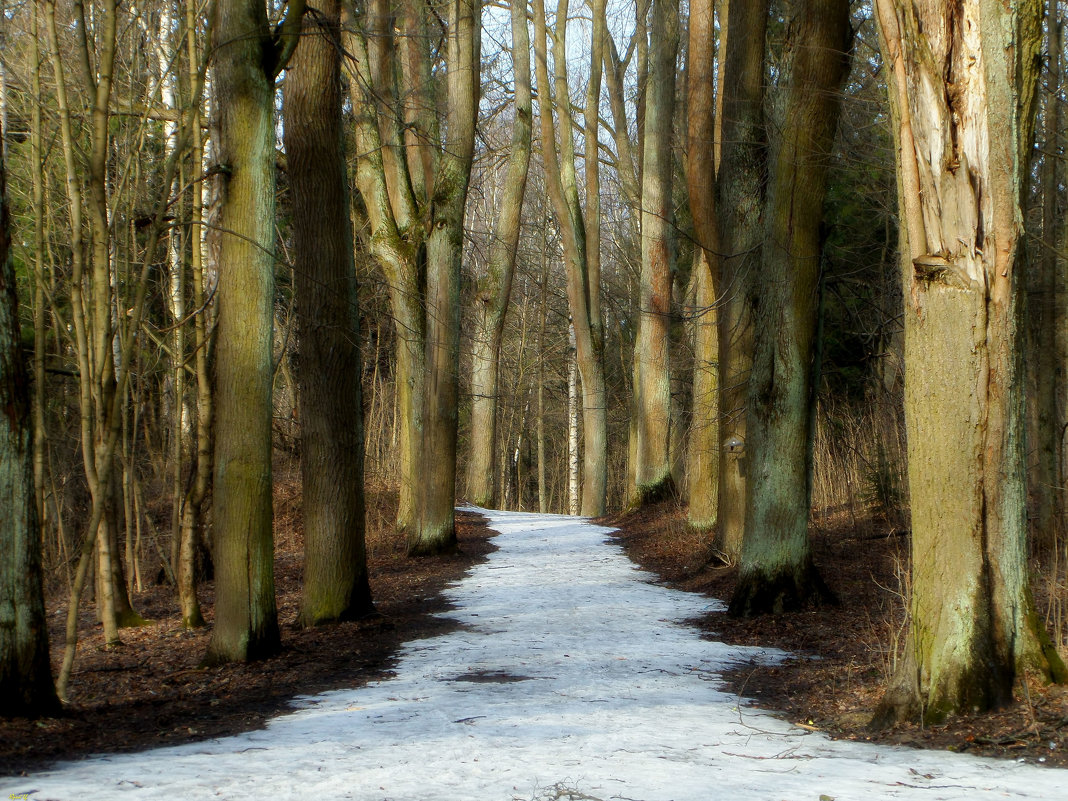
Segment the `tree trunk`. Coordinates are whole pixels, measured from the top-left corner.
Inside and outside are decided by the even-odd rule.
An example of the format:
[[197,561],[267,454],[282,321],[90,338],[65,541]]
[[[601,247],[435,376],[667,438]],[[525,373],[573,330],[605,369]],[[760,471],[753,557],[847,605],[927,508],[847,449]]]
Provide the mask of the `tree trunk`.
[[911,621],[903,667],[876,714],[877,722],[916,717],[931,723],[955,712],[983,710],[1010,702],[1015,677],[1027,669],[1059,681],[1068,677],[1030,600],[1027,565],[1020,310],[1022,247],[1021,197],[1027,179],[1038,74],[1042,9],[1039,0],[961,4],[945,1],[919,6],[899,0],[879,0],[876,5],[889,79],[898,165],[903,283],[905,299],[905,405],[913,531]]
[[694,366],[692,386],[691,421],[687,453],[686,488],[689,525],[699,529],[713,529],[717,523],[720,443],[719,386],[720,373],[716,297],[722,249],[715,206],[716,140],[715,100],[724,93],[715,93],[714,0],[693,0],[690,6],[686,71],[687,91],[687,115],[686,168],[688,198],[697,239],[692,277],[694,304],[693,314]]
[[[216,429],[214,463],[214,553],[216,584],[215,624],[204,662],[208,664],[251,660],[271,655],[280,648],[273,580],[272,433],[275,181],[274,79],[286,60],[280,46],[295,47],[295,31],[286,30],[287,38],[274,39],[261,0],[218,0],[213,14],[214,82],[219,135],[218,159],[224,170],[220,220],[221,235],[219,256],[216,385]],[[304,4],[291,2],[285,24],[299,26]]]
[[472,367],[471,443],[466,482],[468,499],[477,506],[490,507],[494,502],[493,459],[496,436],[498,381],[500,349],[510,295],[520,231],[521,214],[531,151],[532,109],[528,34],[525,3],[513,2],[511,11],[513,68],[515,84],[515,117],[507,172],[496,230],[493,236],[487,273],[477,284],[477,330],[474,336]]
[[422,447],[423,478],[417,529],[408,537],[408,555],[434,554],[455,548],[455,485],[458,420],[460,321],[460,278],[463,250],[463,227],[468,185],[473,157],[480,85],[481,0],[458,0],[449,6],[447,52],[447,134],[434,178],[426,253],[426,384],[424,388],[424,423]]
[[729,3],[726,25],[726,44],[723,55],[722,111],[718,119],[721,132],[721,161],[717,175],[717,210],[723,239],[717,324],[719,329],[721,443],[718,500],[719,547],[730,560],[740,556],[744,526],[747,464],[745,400],[752,360],[752,327],[749,296],[760,256],[763,233],[763,200],[765,167],[763,105],[765,74],[765,34],[770,10],[767,0]]
[[1063,127],[1059,90],[1063,41],[1063,23],[1056,19],[1056,3],[1050,3],[1051,14],[1046,27],[1049,58],[1043,133],[1042,161],[1039,186],[1042,211],[1041,235],[1033,261],[1034,268],[1029,285],[1027,319],[1030,323],[1030,352],[1026,361],[1030,374],[1028,384],[1033,390],[1034,450],[1033,462],[1028,467],[1029,493],[1031,497],[1031,525],[1032,543],[1036,551],[1048,554],[1057,546],[1059,533],[1064,523],[1063,482],[1061,472],[1061,427],[1065,418],[1065,385],[1064,360],[1059,333],[1064,321],[1063,311],[1064,297],[1059,286],[1058,210],[1060,163],[1057,152],[1057,139]]
[[[26,372],[21,347],[15,272],[9,254],[9,211],[6,194],[3,151],[0,147],[0,404],[6,412],[0,420],[0,551],[4,556],[0,563],[0,697],[0,717],[19,715],[37,716],[56,713],[59,706],[50,671],[47,623],[44,602],[41,563],[41,540],[37,504],[35,500],[29,378]],[[0,141],[6,131],[0,130]]]
[[673,236],[674,223],[672,190],[674,110],[676,64],[679,36],[678,0],[653,0],[651,33],[652,68],[647,95],[641,198],[641,267],[638,317],[633,362],[637,443],[632,465],[634,493],[631,504],[636,506],[661,499],[673,491],[670,455],[671,411],[670,360],[671,286],[675,263]]
[[302,503],[304,523],[304,573],[300,619],[305,626],[359,618],[373,611],[366,561],[363,470],[364,454],[357,286],[349,219],[349,200],[341,114],[340,45],[340,0],[329,0],[319,5],[319,14],[305,18],[301,44],[292,57],[284,89],[285,141],[293,199],[293,240],[297,325],[297,373],[300,391]]
[[813,434],[814,371],[822,249],[820,230],[828,164],[839,113],[839,90],[849,67],[850,30],[848,0],[794,0],[785,38],[780,87],[773,106],[766,213],[767,226],[755,319],[753,366],[749,384],[747,432],[748,483],[744,533],[739,576],[728,612],[738,616],[782,612],[831,598],[812,564],[808,539]]

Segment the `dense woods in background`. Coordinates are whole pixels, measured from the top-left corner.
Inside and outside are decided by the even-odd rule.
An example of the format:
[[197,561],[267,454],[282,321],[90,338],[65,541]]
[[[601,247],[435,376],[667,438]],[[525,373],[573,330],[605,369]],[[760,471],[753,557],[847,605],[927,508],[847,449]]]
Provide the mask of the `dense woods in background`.
[[[364,556],[366,526],[402,539],[412,557],[454,548],[454,499],[502,508],[595,515],[678,496],[718,557],[741,571],[731,612],[742,617],[834,602],[834,578],[822,578],[808,551],[808,527],[832,515],[877,519],[889,535],[911,535],[910,626],[897,677],[878,712],[881,719],[928,718],[1004,704],[1020,674],[1068,679],[1068,534],[1066,530],[1066,213],[1063,4],[813,0],[658,0],[485,4],[478,0],[156,1],[6,0],[1,7],[0,116],[6,177],[0,307],[0,396],[3,400],[0,609],[0,713],[47,712],[65,695],[77,647],[79,606],[91,600],[110,643],[141,619],[136,595],[149,581],[171,584],[185,626],[204,626],[197,584],[216,581],[209,664],[268,656],[280,646],[272,580],[274,464],[299,462],[305,560],[302,624],[317,625],[374,613]],[[54,690],[46,659],[41,585],[68,598],[64,660]]]

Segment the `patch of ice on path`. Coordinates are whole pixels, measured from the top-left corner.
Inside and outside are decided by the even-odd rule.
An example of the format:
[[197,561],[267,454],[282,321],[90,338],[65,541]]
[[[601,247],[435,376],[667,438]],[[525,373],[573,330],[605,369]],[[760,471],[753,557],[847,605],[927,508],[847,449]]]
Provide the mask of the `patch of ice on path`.
[[611,530],[572,517],[486,512],[499,549],[445,593],[457,608],[443,615],[463,624],[452,633],[404,645],[393,677],[362,688],[297,699],[298,710],[271,720],[265,730],[142,753],[95,757],[26,777],[0,779],[0,798],[28,792],[31,799],[196,801],[200,799],[423,801],[508,801],[549,798],[638,799],[642,801],[730,801],[918,799],[1068,799],[1068,772],[961,755],[833,741],[751,708],[722,690],[717,675],[730,664],[780,659],[779,652],[722,645],[705,639],[684,621],[720,604],[653,584],[606,536]]

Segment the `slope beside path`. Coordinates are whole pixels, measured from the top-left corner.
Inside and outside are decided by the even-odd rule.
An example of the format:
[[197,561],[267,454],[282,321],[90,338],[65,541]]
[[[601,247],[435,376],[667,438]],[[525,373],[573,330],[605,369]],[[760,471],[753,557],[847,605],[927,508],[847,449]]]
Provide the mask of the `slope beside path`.
[[709,610],[709,599],[655,585],[606,536],[611,530],[571,517],[484,511],[499,549],[446,592],[460,627],[451,633],[410,643],[403,648],[393,678],[360,688],[298,699],[296,711],[273,720],[266,729],[217,740],[69,763],[26,777],[0,779],[0,797],[24,795],[31,799],[164,799],[174,801],[205,799],[363,799],[367,801],[508,801],[530,799],[639,799],[645,801],[810,799],[1063,799],[1068,797],[1068,772],[994,760],[830,740],[754,709],[719,689],[718,674],[731,664],[779,658],[776,652],[725,645],[705,639],[684,621]]

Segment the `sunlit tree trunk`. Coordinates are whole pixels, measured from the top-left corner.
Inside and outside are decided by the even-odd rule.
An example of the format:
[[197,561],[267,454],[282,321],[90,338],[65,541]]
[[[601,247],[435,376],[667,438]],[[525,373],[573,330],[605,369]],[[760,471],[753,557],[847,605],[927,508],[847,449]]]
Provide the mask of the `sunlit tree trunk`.
[[813,565],[808,542],[808,520],[811,489],[813,376],[815,359],[822,249],[820,230],[829,159],[839,114],[839,90],[847,72],[850,34],[848,0],[796,0],[790,4],[780,78],[771,111],[766,228],[755,316],[753,368],[749,381],[747,458],[748,462],[747,504],[739,577],[728,611],[741,617],[768,612],[777,613],[830,598]]
[[694,305],[693,315],[694,363],[692,390],[692,415],[687,452],[686,477],[687,514],[689,525],[701,529],[712,529],[717,522],[720,437],[719,402],[719,351],[716,300],[721,248],[717,214],[714,207],[715,157],[714,0],[693,0],[690,5],[686,73],[687,86],[686,169],[688,198],[697,238],[692,276]]
[[513,2],[511,12],[513,68],[515,87],[515,116],[507,170],[496,230],[493,236],[487,273],[479,280],[477,289],[476,322],[477,328],[473,339],[472,374],[471,442],[466,481],[468,500],[479,506],[492,506],[494,498],[493,458],[496,436],[497,402],[500,348],[509,301],[520,230],[520,220],[531,150],[532,108],[526,3]]
[[304,572],[301,613],[302,624],[312,625],[361,617],[373,611],[366,563],[363,470],[364,448],[357,286],[349,219],[349,200],[343,140],[340,68],[340,0],[329,0],[319,5],[319,14],[305,17],[301,44],[293,54],[284,87],[285,142],[292,193],[294,271],[297,321],[297,370],[300,392],[302,503],[304,522]]
[[272,443],[272,412],[275,210],[275,148],[274,81],[296,44],[304,8],[301,2],[290,3],[282,34],[276,38],[270,29],[263,0],[217,0],[212,20],[215,104],[219,129],[218,157],[224,171],[220,221],[216,382],[216,430],[214,460],[214,555],[216,586],[215,623],[205,658],[207,665],[267,657],[280,648],[273,580]]
[[719,276],[717,318],[719,328],[720,454],[718,505],[719,546],[729,560],[739,558],[744,527],[747,464],[745,400],[752,360],[752,327],[749,297],[756,270],[760,262],[760,248],[763,237],[763,204],[765,161],[763,106],[765,75],[765,34],[769,13],[768,0],[729,3],[726,21],[726,44],[723,50],[722,112],[719,116],[721,159],[717,175],[717,208],[723,255]]
[[905,718],[936,722],[952,712],[982,710],[1010,702],[1015,678],[1028,669],[1060,681],[1068,677],[1034,608],[1028,587],[1020,312],[1022,249],[1021,195],[1027,180],[1040,60],[1042,8],[1040,0],[911,3],[879,0],[876,5],[890,90],[899,178],[900,233],[905,310],[905,399],[912,522],[911,561],[911,621],[902,668],[877,713],[877,721]]
[[0,716],[51,714],[57,711],[58,703],[50,669],[47,626],[42,583],[40,528],[34,486],[29,379],[22,354],[15,271],[9,256],[9,212],[5,188],[4,155],[0,146],[0,404],[5,411],[0,420],[0,589]]
[[675,259],[673,236],[674,221],[672,192],[674,111],[676,64],[679,35],[678,0],[654,0],[652,10],[651,43],[651,69],[647,91],[641,191],[641,269],[638,316],[633,360],[636,428],[635,460],[631,465],[635,495],[630,502],[635,505],[660,499],[673,489],[670,455],[671,409],[670,364],[671,288]]

